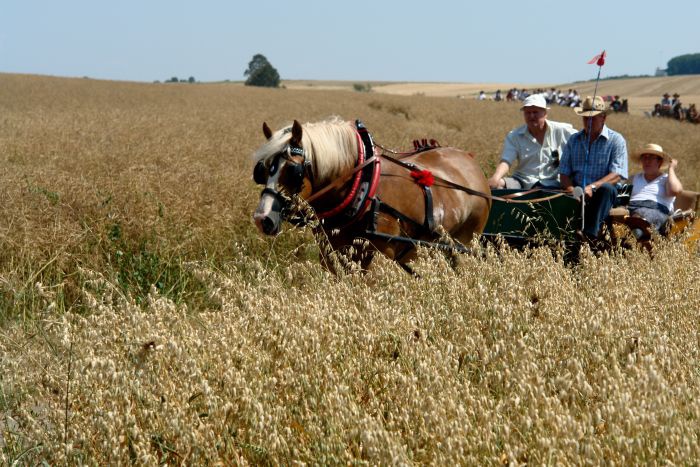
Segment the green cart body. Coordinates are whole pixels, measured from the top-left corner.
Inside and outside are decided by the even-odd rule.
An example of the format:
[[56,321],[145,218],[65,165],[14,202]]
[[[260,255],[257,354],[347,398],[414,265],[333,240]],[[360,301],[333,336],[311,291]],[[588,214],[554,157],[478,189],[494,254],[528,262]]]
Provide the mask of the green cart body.
[[[528,203],[493,200],[489,217],[482,236],[489,241],[494,241],[499,237],[512,246],[522,246],[551,241],[567,243],[573,241],[575,231],[581,228],[581,204],[572,196],[568,194],[542,201],[537,200],[554,194],[546,190],[538,190],[513,199],[519,201],[531,199],[535,201]],[[503,197],[521,192],[523,190],[507,189],[491,191],[494,197]]]

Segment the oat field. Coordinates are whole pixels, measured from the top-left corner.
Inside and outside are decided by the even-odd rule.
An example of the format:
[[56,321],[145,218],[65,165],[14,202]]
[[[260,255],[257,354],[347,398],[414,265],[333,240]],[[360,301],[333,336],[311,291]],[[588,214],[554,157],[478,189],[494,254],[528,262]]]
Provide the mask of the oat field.
[[[349,272],[336,277],[319,268],[316,242],[306,230],[288,227],[277,238],[261,238],[250,219],[260,191],[252,182],[249,156],[262,142],[262,121],[276,128],[293,120],[316,121],[334,115],[347,119],[362,118],[377,142],[389,148],[408,149],[412,139],[426,137],[476,153],[485,173],[494,169],[506,132],[522,122],[517,105],[449,98],[295,89],[250,89],[237,84],[147,84],[0,74],[0,460],[3,464],[174,465],[404,464],[471,465],[574,464],[578,465],[695,464],[700,457],[700,255],[677,241],[660,243],[653,256],[632,250],[595,255],[584,249],[579,265],[564,264],[561,250],[487,251],[482,258],[463,256],[456,267],[441,254],[423,250],[415,266],[421,278],[411,277],[391,262],[380,260],[367,274]],[[700,190],[700,127],[627,115],[612,115],[607,122],[635,148],[649,142],[660,144],[680,161],[679,174],[686,188]],[[549,117],[581,125],[571,110],[554,108]]]

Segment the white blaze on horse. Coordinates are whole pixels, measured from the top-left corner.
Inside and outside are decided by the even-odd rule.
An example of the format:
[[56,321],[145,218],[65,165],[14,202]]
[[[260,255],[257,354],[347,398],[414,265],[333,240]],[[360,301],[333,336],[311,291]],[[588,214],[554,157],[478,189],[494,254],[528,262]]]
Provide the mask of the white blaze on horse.
[[362,124],[333,119],[326,121],[302,125],[297,122],[274,133],[263,123],[263,132],[268,141],[252,155],[255,163],[254,178],[258,184],[265,185],[253,217],[260,233],[273,236],[280,231],[282,221],[289,215],[289,195],[298,195],[309,203],[321,221],[319,228],[324,230],[333,248],[342,250],[357,244],[356,239],[366,239],[368,247],[353,254],[353,259],[361,261],[363,269],[369,266],[374,252],[378,251],[404,265],[414,257],[416,245],[447,246],[439,241],[441,230],[457,241],[457,251],[465,251],[474,234],[483,231],[491,207],[490,191],[483,172],[471,154],[454,148],[424,147],[399,159],[383,154],[375,154],[377,147]]

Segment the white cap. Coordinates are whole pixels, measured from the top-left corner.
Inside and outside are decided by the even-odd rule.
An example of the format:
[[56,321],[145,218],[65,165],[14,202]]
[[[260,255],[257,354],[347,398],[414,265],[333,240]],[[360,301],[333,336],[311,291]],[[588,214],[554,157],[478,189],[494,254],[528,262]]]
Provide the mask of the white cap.
[[532,106],[537,107],[544,109],[548,109],[545,98],[542,94],[532,94],[526,98],[523,102],[522,110],[526,107]]

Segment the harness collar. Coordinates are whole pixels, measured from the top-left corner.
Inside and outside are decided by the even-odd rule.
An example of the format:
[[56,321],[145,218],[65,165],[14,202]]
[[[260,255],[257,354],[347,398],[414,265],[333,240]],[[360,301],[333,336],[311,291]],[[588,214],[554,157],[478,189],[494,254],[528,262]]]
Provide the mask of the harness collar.
[[[380,173],[380,164],[379,159],[374,158],[374,143],[368,131],[362,122],[358,119],[355,123],[355,131],[358,148],[358,157],[355,172],[350,190],[344,199],[336,207],[323,212],[317,213],[317,217],[321,220],[338,226],[345,225],[354,221],[367,211],[376,192]],[[371,164],[365,166],[365,161],[369,161],[375,159]]]

